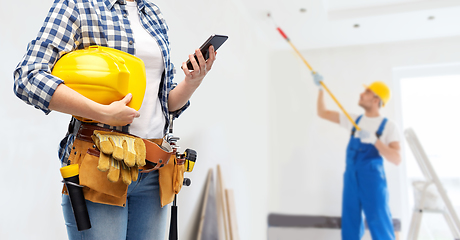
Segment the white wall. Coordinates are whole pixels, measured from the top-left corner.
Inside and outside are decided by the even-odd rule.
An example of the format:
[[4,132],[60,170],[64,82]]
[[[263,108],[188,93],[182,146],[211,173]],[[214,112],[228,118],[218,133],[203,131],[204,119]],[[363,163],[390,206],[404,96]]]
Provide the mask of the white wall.
[[0,239],[63,239],[66,233],[60,205],[60,191],[62,187],[59,169],[60,165],[57,155],[58,143],[66,131],[66,125],[70,118],[62,114],[54,113],[47,116],[32,107],[28,106],[16,97],[13,92],[13,70],[26,50],[27,43],[35,37],[44,19],[52,1],[27,1],[22,3],[20,7],[16,1],[3,1],[0,10],[1,21],[0,28],[1,35],[0,40],[1,53],[0,58],[0,106],[1,110],[0,124],[2,128],[2,137],[0,141],[0,149],[2,153],[0,173],[2,185],[2,196],[0,200],[1,211],[0,220]]
[[[163,11],[171,30],[170,37],[172,44],[172,59],[178,70],[175,81],[181,81],[184,76],[180,71],[181,63],[213,33],[229,35],[229,39],[218,52],[217,61],[201,86],[191,100],[191,106],[175,123],[175,135],[181,137],[179,144],[183,149],[192,148],[198,151],[197,164],[193,173],[186,175],[193,180],[192,187],[184,188],[179,196],[180,228],[180,239],[196,239],[192,236],[194,223],[207,171],[221,164],[226,185],[234,190],[236,209],[241,239],[264,239],[266,231],[266,215],[268,207],[268,166],[266,162],[268,158],[268,88],[269,81],[268,46],[254,32],[254,27],[238,1],[218,1],[203,0],[199,1],[156,1]],[[59,172],[60,163],[57,157],[57,145],[67,130],[68,116],[54,112],[47,116],[32,107],[28,106],[14,96],[12,72],[26,50],[27,43],[35,37],[53,1],[22,1],[20,9],[15,1],[2,2],[1,19],[9,19],[0,24],[2,54],[0,60],[1,91],[0,98],[1,117],[0,123],[3,128],[3,137],[0,141],[0,150],[4,155],[0,172],[3,184],[3,193],[0,202],[2,209],[0,220],[0,239],[66,239],[66,233],[60,203],[61,178]]]
[[[192,174],[185,174],[192,179],[192,187],[184,188],[179,197],[179,205],[181,233],[180,239],[196,239],[188,234],[193,232],[193,222],[197,220],[196,213],[208,169],[213,168],[215,173],[217,164],[221,165],[226,186],[234,189],[239,230],[241,239],[265,239],[266,231],[266,217],[268,209],[268,164],[268,101],[269,69],[268,58],[270,50],[267,41],[256,34],[258,27],[251,24],[252,20],[239,1],[172,1],[167,0],[157,2],[162,8],[171,30],[171,39],[173,47],[173,61],[176,65],[184,61],[191,50],[197,48],[212,33],[229,35],[229,40],[218,50],[217,60],[212,70],[191,100],[191,106],[175,123],[174,133],[183,139],[178,143],[184,150],[188,147],[198,150],[197,164]],[[184,77],[181,72],[176,78]]]
[[[270,134],[271,178],[270,207],[270,212],[278,212],[296,214],[340,216],[341,209],[342,179],[345,163],[345,152],[350,133],[336,125],[320,119],[316,114],[317,89],[308,70],[292,51],[278,51],[271,54],[270,103]],[[363,113],[357,104],[359,95],[363,90],[362,84],[382,79],[393,89],[399,89],[399,83],[392,80],[393,70],[398,67],[456,62],[460,61],[460,37],[445,38],[392,43],[309,50],[301,52],[317,72],[323,75],[326,84],[348,112]],[[408,222],[407,193],[404,161],[399,168],[387,163],[385,165],[390,193],[390,206],[394,217],[403,218],[403,228],[407,228]],[[400,112],[396,107],[398,98],[394,97],[383,110],[383,114],[400,124]],[[326,104],[330,109],[341,111],[329,96],[325,94]]]

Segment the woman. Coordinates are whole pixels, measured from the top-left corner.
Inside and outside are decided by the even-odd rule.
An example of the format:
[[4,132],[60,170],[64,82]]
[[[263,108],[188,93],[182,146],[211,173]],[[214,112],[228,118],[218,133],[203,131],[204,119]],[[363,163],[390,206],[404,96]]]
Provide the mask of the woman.
[[[181,64],[186,78],[178,84],[173,83],[174,66],[170,61],[170,49],[167,31],[168,27],[158,7],[146,0],[55,0],[38,35],[28,46],[28,51],[14,72],[15,83],[14,88],[15,94],[24,101],[48,114],[53,110],[98,121],[98,126],[136,135],[148,139],[158,139],[163,137],[168,130],[170,113],[176,117],[189,106],[188,100],[211,68],[215,59],[214,47],[209,48],[210,56],[206,62],[199,50],[195,50],[198,63],[192,54],[188,56],[195,70],[190,72],[185,63]],[[137,111],[127,106],[132,97],[130,93],[121,100],[107,105],[99,104],[85,97],[63,84],[62,80],[50,74],[54,65],[61,56],[74,50],[86,48],[91,45],[106,46],[132,54],[143,60],[146,68],[147,84],[144,100],[141,108]],[[92,228],[81,232],[77,230],[68,195],[63,195],[62,203],[69,239],[164,239],[167,220],[167,209],[160,206],[158,171],[152,171],[147,173],[140,172],[138,180],[128,186],[125,207],[87,201]],[[63,166],[67,165],[69,157],[75,138],[75,132],[69,127],[69,131],[60,144],[59,155]],[[73,118],[74,123],[83,124]]]

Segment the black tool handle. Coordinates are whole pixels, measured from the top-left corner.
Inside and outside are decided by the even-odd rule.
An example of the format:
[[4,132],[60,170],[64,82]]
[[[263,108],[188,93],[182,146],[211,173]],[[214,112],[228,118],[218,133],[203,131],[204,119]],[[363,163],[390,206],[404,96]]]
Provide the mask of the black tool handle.
[[69,195],[72,208],[75,218],[78,231],[86,230],[91,228],[90,220],[84,196],[82,187],[78,185],[79,183],[79,175],[77,175],[72,177],[66,178],[64,180]]
[[169,240],[178,240],[178,234],[177,217],[177,213],[178,207],[176,206],[171,206],[171,220],[169,236]]

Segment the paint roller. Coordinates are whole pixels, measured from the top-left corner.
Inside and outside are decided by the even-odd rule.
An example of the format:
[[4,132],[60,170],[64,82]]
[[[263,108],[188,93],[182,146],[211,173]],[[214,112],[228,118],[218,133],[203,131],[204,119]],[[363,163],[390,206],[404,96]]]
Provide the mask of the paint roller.
[[[285,33],[275,22],[270,13],[266,14],[273,22],[274,23],[277,30],[280,34],[289,44],[292,48],[297,54],[312,73],[316,73],[311,66],[293,44]],[[321,81],[321,85],[328,93],[331,97],[336,103],[349,120],[359,132],[360,129],[355,122],[343,107],[337,99],[332,93],[329,89],[324,83],[325,82]]]

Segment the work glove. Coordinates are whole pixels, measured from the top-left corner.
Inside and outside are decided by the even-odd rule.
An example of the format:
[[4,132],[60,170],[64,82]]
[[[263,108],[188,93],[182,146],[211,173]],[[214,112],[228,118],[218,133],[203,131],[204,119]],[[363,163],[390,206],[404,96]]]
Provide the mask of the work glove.
[[321,75],[317,72],[312,72],[313,79],[316,86],[317,85],[321,90],[322,88],[321,81],[323,81],[323,79],[322,75]]
[[371,144],[374,145],[378,139],[375,133],[372,133],[366,130],[361,129],[361,130],[357,132],[358,138],[360,139],[361,143]]
[[145,145],[142,139],[132,136],[124,134],[104,131],[96,131],[93,132],[92,138],[100,152],[100,154],[97,169],[104,172],[108,171],[107,177],[110,182],[117,182],[121,176],[123,182],[128,185],[133,181],[136,181],[138,177],[138,168],[145,165],[146,150]]

